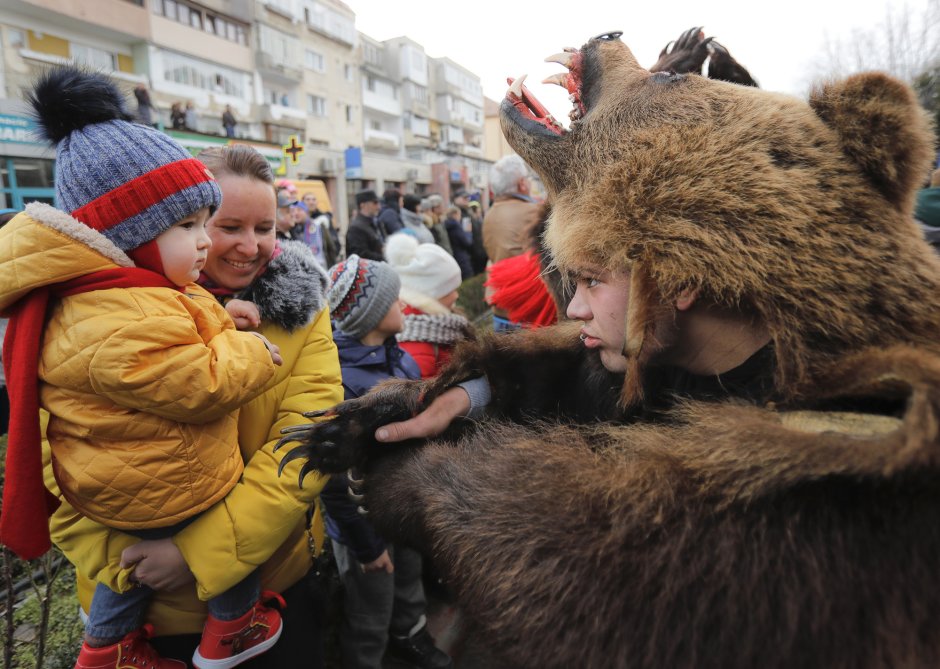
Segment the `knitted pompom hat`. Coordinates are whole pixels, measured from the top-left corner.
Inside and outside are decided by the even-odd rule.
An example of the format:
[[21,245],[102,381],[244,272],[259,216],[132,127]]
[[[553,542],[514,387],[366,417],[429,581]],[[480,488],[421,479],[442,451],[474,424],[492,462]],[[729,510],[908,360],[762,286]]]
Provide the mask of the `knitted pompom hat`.
[[354,254],[330,268],[330,287],[328,293],[331,316],[336,328],[356,339],[360,339],[378,326],[388,312],[393,303],[398,300],[401,283],[397,274],[387,263],[363,259]]
[[455,259],[441,247],[432,243],[419,243],[415,237],[406,233],[397,233],[390,236],[386,242],[385,255],[387,261],[399,276],[403,288],[428,296],[436,300],[449,294],[461,285],[461,271]]
[[205,207],[215,209],[221,202],[221,192],[210,171],[169,136],[151,127],[131,122],[132,116],[125,107],[123,95],[106,75],[84,71],[73,66],[51,68],[41,76],[28,98],[44,139],[56,146],[55,186],[57,205],[82,223],[100,232],[122,250],[130,251],[152,240],[179,221]]

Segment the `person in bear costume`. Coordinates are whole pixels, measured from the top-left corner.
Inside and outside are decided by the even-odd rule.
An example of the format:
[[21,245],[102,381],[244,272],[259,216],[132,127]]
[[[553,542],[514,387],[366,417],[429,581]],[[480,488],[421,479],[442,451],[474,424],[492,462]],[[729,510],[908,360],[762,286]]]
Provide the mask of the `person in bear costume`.
[[[568,69],[558,80],[573,94],[572,125],[562,129],[518,80],[501,105],[502,128],[510,144],[540,176],[554,205],[544,237],[556,266],[578,285],[568,315],[583,322],[483,338],[457,348],[449,366],[434,380],[384,385],[366,398],[331,409],[332,420],[290,431],[281,442],[301,441],[284,459],[308,458],[304,470],[362,467],[369,518],[381,531],[425,549],[456,594],[459,604],[504,661],[518,667],[934,667],[940,665],[940,301],[940,262],[912,220],[914,194],[930,167],[934,136],[910,88],[882,74],[861,74],[816,88],[807,104],[792,97],[696,76],[644,70],[614,32],[552,57]],[[470,404],[460,383],[482,379],[490,394],[482,421],[449,419]],[[621,312],[619,352],[599,328],[603,317]],[[595,311],[597,290],[621,289],[617,309]],[[731,366],[695,362],[729,343]],[[693,327],[705,321],[718,325],[710,337]]]

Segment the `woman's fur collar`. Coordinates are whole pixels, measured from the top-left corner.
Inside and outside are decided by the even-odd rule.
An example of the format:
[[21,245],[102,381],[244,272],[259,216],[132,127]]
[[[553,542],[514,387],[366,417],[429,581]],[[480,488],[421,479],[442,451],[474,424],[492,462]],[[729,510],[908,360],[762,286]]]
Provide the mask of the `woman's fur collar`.
[[265,272],[258,276],[254,281],[239,297],[254,302],[258,307],[262,320],[271,321],[289,332],[296,330],[308,324],[326,305],[327,275],[307,246],[300,242],[280,240],[279,245],[282,252],[270,262]]

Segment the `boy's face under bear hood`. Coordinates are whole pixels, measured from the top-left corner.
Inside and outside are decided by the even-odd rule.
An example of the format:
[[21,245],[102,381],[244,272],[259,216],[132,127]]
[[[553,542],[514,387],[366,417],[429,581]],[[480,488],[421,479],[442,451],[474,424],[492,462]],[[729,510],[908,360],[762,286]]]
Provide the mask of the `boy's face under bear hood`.
[[512,147],[540,174],[554,208],[545,236],[556,264],[563,270],[592,266],[633,272],[625,347],[627,358],[639,358],[653,309],[673,302],[683,290],[696,287],[707,302],[753,312],[770,330],[777,352],[777,385],[783,394],[799,394],[795,387],[811,383],[814,369],[838,356],[874,345],[934,342],[938,329],[940,265],[912,219],[913,200],[932,160],[933,137],[925,114],[909,87],[881,73],[861,74],[816,89],[808,104],[793,97],[689,75],[652,73],[642,68],[615,32],[553,58],[569,69],[559,80],[573,95],[572,124],[567,132],[543,117],[544,110],[528,91],[508,94],[501,107],[502,129]]

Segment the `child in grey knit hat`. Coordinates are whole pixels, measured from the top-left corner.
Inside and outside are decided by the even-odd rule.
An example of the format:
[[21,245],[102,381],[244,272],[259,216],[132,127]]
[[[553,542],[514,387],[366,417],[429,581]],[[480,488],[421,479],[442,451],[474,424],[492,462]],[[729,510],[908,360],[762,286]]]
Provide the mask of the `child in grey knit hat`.
[[[380,667],[385,650],[414,666],[451,667],[451,659],[436,647],[426,628],[426,601],[421,580],[421,555],[405,547],[387,545],[347,496],[348,476],[334,476],[322,490],[321,497],[327,511],[327,531],[332,540],[338,568],[346,589],[344,610],[350,622],[341,628],[340,640],[345,666]],[[421,371],[413,358],[397,344],[396,335],[403,328],[403,316],[399,293],[401,282],[395,270],[387,263],[359,258],[354,254],[330,269],[331,286],[328,293],[346,400],[360,397],[381,381],[391,378],[419,379]]]
[[[243,464],[236,427],[239,408],[265,390],[281,359],[277,348],[259,334],[236,331],[231,315],[195,282],[212,245],[204,226],[221,201],[221,192],[211,172],[171,138],[151,127],[130,122],[120,91],[104,76],[65,66],[45,73],[29,96],[43,136],[56,146],[56,200],[60,209],[34,202],[0,231],[0,306],[14,307],[9,327],[15,341],[11,377],[24,385],[14,397],[7,457],[8,469],[3,508],[17,511],[0,516],[0,539],[23,557],[35,557],[49,548],[48,506],[29,502],[48,493],[42,489],[38,395],[50,415],[47,432],[56,482],[64,500],[89,520],[143,539],[170,539],[223,499],[241,479]],[[137,565],[123,565],[119,576],[99,572],[76,668],[186,667],[183,662],[161,658],[147,640],[153,630],[140,624],[153,590],[144,586],[146,557]],[[209,613],[193,662],[198,668],[229,669],[271,648],[281,634],[281,614],[262,602],[257,571],[207,600]],[[24,355],[27,345],[37,347],[40,354]]]

